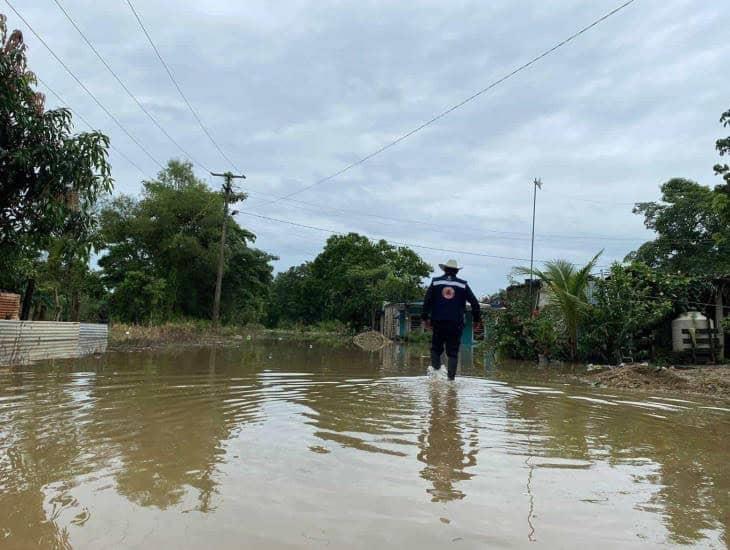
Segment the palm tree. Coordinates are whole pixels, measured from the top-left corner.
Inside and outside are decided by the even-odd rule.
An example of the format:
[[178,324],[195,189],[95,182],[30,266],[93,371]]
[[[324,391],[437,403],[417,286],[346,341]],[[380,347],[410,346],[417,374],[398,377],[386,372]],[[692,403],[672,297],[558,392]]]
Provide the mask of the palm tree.
[[537,277],[547,288],[549,295],[550,305],[558,311],[566,331],[572,359],[575,359],[577,352],[577,336],[579,327],[589,307],[587,294],[590,274],[603,251],[599,251],[590,262],[580,269],[575,265],[566,260],[558,259],[546,263],[543,270],[521,267],[516,269],[516,273]]

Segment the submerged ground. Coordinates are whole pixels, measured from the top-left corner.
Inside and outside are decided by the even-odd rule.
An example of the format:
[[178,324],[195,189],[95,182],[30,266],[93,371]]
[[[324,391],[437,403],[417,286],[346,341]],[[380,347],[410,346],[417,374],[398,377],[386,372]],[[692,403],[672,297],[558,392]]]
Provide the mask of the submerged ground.
[[465,356],[457,383],[425,378],[425,360],[414,348],[390,347],[376,353],[304,342],[244,340],[234,347],[152,350],[0,371],[0,547],[15,548],[266,548],[404,548],[567,547],[622,548],[684,545],[725,548],[730,527],[730,402],[694,396],[634,394],[556,382],[525,365],[484,369],[481,357]]

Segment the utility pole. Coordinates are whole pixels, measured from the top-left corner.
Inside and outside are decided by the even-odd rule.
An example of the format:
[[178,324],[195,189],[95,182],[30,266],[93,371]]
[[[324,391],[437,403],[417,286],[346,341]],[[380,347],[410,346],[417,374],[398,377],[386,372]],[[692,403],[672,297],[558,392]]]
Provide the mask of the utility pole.
[[530,315],[534,309],[533,304],[533,280],[534,273],[533,269],[534,257],[534,246],[535,226],[536,204],[536,197],[537,189],[542,188],[543,182],[537,177],[533,182],[533,201],[532,222],[531,243],[530,266],[530,286],[529,290],[530,304]]
[[234,193],[233,184],[233,179],[245,179],[245,175],[235,175],[231,172],[219,173],[210,172],[212,176],[220,177],[224,178],[223,190],[224,204],[224,213],[222,225],[221,237],[215,290],[214,299],[212,320],[215,327],[219,325],[220,304],[222,283],[224,264],[224,255],[226,236],[226,231],[229,203],[245,198],[245,194]]

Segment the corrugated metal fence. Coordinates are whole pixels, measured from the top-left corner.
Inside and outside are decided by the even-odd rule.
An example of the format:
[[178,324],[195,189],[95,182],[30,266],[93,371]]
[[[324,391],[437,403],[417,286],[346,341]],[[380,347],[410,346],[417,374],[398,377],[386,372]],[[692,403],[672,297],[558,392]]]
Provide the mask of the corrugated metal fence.
[[106,351],[108,342],[108,326],[105,324],[99,324],[81,323],[79,327],[79,343],[78,348],[80,356],[98,353],[103,353]]
[[71,358],[78,357],[92,353],[102,352],[106,350],[108,329],[106,325],[85,324],[68,322],[24,321],[0,320],[0,366],[27,364],[41,360],[57,358]]

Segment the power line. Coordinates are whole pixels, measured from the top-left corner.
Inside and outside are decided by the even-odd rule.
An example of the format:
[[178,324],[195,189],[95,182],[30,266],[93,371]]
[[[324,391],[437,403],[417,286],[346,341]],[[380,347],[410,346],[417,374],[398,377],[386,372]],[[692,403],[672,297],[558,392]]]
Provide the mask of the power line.
[[[411,224],[443,230],[453,229],[477,235],[484,236],[489,235],[499,239],[524,241],[531,239],[528,233],[471,227],[462,225],[455,226],[446,224],[413,219],[386,216],[349,209],[321,206],[323,205],[300,200],[281,197],[285,201],[292,207],[312,212],[332,212],[338,215],[356,216],[405,224]],[[613,241],[618,243],[637,244],[642,244],[651,240],[651,236],[643,237],[618,237],[610,235],[586,235],[582,234],[574,235],[544,233],[540,235],[536,235],[536,239],[541,241],[550,240],[580,240]],[[664,241],[673,244],[690,243],[688,244],[714,243],[713,239],[685,239],[681,240],[675,239]],[[258,197],[271,196],[270,194],[251,191],[246,191],[247,195]],[[267,203],[252,205],[255,206],[265,206],[272,203]]]
[[[139,165],[136,163],[123,152],[117,148],[110,142],[108,146],[132,166],[138,170],[143,176],[148,177]],[[52,88],[42,79],[36,75],[37,81],[43,85],[51,94],[53,94],[63,107],[70,108],[68,103]],[[75,112],[75,117],[82,121],[87,126],[90,131],[96,131],[93,125],[79,113]]]
[[624,206],[634,206],[638,203],[645,202],[650,202],[648,201],[635,201],[631,202],[617,201],[609,201],[579,197],[564,193],[554,192],[551,194],[564,197],[570,200],[598,204],[606,204]]
[[[363,235],[372,240],[383,240],[394,245],[443,252],[495,259],[515,261],[525,261],[529,262],[529,258],[514,257],[488,254],[452,249],[436,247],[387,239],[377,239],[367,235]],[[272,221],[289,225],[318,231],[335,235],[345,235],[348,233],[314,226],[262,215],[249,211],[242,210],[237,213],[265,220]],[[537,260],[544,264],[550,260]]]
[[140,16],[132,4],[131,0],[126,0],[129,6],[142,31],[145,35],[152,48],[179,94],[196,120],[198,124],[213,145],[221,155],[239,174],[241,171],[231,159],[226,154],[213,137],[181,89],[170,68],[162,56],[143,23]]
[[181,153],[207,172],[211,171],[205,165],[198,161],[179,144],[156,119],[147,109],[136,96],[127,86],[99,52],[63,6],[59,0],[54,0],[55,3],[92,51],[124,90],[140,109],[167,138],[172,144],[176,146]]
[[615,14],[632,4],[635,0],[628,0],[568,37],[500,78],[456,104],[443,111],[430,119],[367,155],[351,163],[334,173],[298,190],[270,202],[274,203],[285,198],[289,198],[335,178],[379,155],[458,109],[467,104],[551,54],[601,23]]
[[86,86],[79,78],[45,41],[11,3],[9,0],[4,0],[10,8],[23,22],[33,34],[62,66],[66,71],[92,99],[115,123],[146,155],[149,159],[153,161],[160,169],[164,169],[163,165],[134,137],[111,112]]

